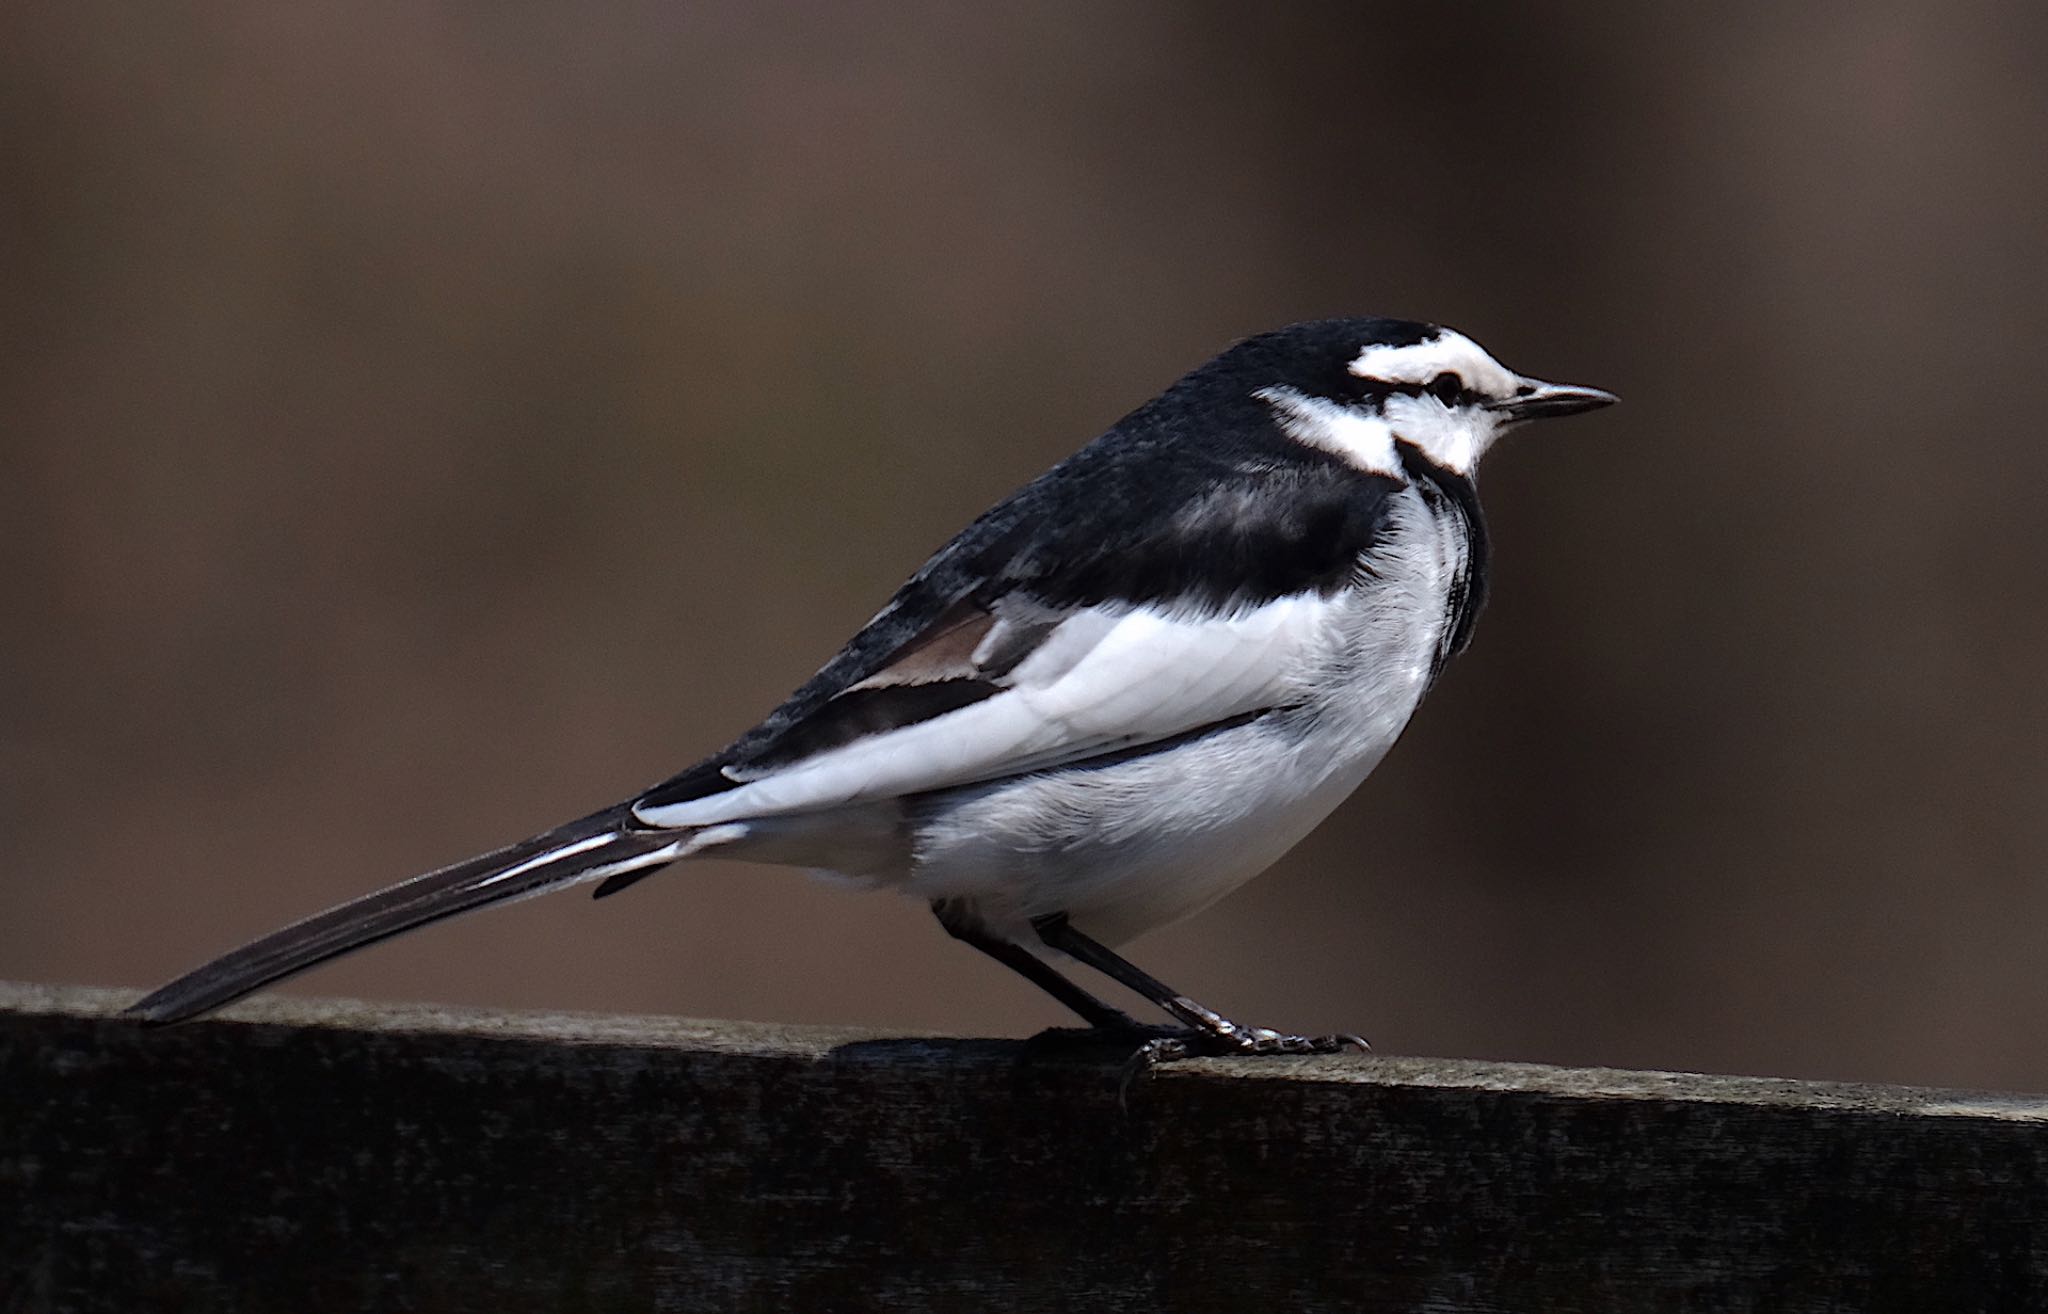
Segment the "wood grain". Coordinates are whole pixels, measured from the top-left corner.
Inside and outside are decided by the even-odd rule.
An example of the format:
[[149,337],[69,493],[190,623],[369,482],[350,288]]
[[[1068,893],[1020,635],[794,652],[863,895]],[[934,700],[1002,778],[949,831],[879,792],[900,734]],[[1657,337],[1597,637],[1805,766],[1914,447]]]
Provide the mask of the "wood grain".
[[1124,1081],[1119,1052],[1083,1045],[890,1037],[843,1031],[664,1019],[481,1013],[261,998],[209,1021],[152,1031],[113,1016],[129,992],[0,984],[0,1308],[11,1310],[957,1310],[1900,1311],[2048,1309],[2048,1100],[2032,1097],[1438,1060],[1358,1057],[1187,1062]]

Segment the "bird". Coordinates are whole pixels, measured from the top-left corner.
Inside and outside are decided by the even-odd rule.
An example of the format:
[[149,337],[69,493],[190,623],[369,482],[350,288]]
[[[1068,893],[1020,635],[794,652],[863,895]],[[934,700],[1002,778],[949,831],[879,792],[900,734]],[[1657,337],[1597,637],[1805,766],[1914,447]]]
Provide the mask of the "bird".
[[[1501,434],[1533,421],[1583,413],[1617,401],[1611,392],[1520,376],[1458,330],[1390,317],[1341,317],[1294,324],[1238,341],[980,516],[934,554],[811,679],[726,747],[631,798],[517,842],[366,895],[255,940],[147,994],[127,1012],[155,1025],[192,1018],[325,961],[457,914],[590,882],[601,899],[693,858],[714,856],[797,868],[925,900],[947,933],[1024,976],[1099,1033],[1171,1033],[1174,1054],[1324,1053],[1359,1042],[1356,1036],[1303,1036],[1235,1022],[1144,972],[1115,950],[1140,933],[1197,913],[1271,865],[1353,792],[1388,752],[1449,659],[1467,647],[1487,591],[1490,550],[1476,486],[1477,465]],[[1072,979],[1070,963],[1094,970],[1159,1009],[1171,1022],[1147,1027]]]

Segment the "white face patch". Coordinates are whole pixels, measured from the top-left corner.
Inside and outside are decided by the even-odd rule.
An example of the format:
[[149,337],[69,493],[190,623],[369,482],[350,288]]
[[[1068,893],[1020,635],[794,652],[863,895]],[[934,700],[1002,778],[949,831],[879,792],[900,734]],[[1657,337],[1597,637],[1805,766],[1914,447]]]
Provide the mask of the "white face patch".
[[1282,411],[1282,423],[1292,438],[1336,451],[1363,469],[1399,475],[1396,441],[1412,444],[1437,466],[1468,475],[1503,427],[1500,414],[1469,403],[1461,405],[1414,393],[1446,373],[1457,376],[1460,392],[1497,400],[1508,399],[1525,382],[1463,333],[1439,328],[1431,338],[1408,346],[1377,344],[1365,346],[1346,368],[1354,377],[1410,390],[1391,392],[1376,405],[1356,406],[1275,389],[1260,395]]
[[1385,400],[1381,411],[1392,438],[1415,446],[1435,465],[1467,476],[1499,431],[1497,415],[1475,407],[1454,408],[1428,396],[1393,395]]
[[1468,475],[1500,430],[1500,419],[1495,413],[1474,407],[1454,407],[1428,396],[1391,395],[1378,405],[1348,404],[1307,395],[1292,389],[1275,387],[1254,394],[1271,405],[1284,432],[1297,441],[1335,453],[1357,469],[1407,480],[1395,445],[1397,440],[1413,445],[1437,466]]
[[1260,390],[1255,396],[1271,405],[1284,432],[1297,441],[1335,453],[1350,464],[1365,471],[1402,478],[1400,465],[1393,443],[1393,431],[1383,416],[1327,399],[1309,396],[1291,388],[1275,387]]

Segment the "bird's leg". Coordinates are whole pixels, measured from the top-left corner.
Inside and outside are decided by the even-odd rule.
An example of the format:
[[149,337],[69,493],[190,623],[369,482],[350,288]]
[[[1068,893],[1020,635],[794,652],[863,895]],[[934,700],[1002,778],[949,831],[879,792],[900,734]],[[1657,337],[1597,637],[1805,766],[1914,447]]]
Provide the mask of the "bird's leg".
[[1199,1053],[1286,1054],[1333,1053],[1348,1048],[1370,1050],[1364,1038],[1349,1034],[1309,1037],[1235,1023],[1176,991],[1071,926],[1066,913],[1034,918],[1033,926],[1045,944],[1098,971],[1139,994],[1187,1026],[1192,1034],[1184,1038],[1154,1042],[1148,1048],[1149,1057],[1164,1059],[1188,1056]]
[[978,921],[964,914],[959,905],[948,900],[934,900],[931,906],[936,918],[951,936],[981,951],[1025,977],[1097,1029],[1139,1031],[1145,1028],[1135,1019],[1067,979],[1050,964],[1022,946],[988,933]]

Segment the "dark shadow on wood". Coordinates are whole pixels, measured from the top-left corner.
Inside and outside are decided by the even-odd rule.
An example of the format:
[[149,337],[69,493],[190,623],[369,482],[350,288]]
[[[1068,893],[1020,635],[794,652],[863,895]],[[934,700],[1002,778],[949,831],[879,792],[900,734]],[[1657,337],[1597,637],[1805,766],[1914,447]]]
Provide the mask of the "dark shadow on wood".
[[1363,1056],[1190,1062],[1139,1075],[1120,1101],[1127,1047],[889,1037],[847,1031],[637,1018],[494,1014],[265,998],[189,1026],[149,1031],[112,1016],[129,993],[0,985],[0,1310],[1340,1310],[1976,1310],[2048,1308],[2048,1101],[2035,1097]]

